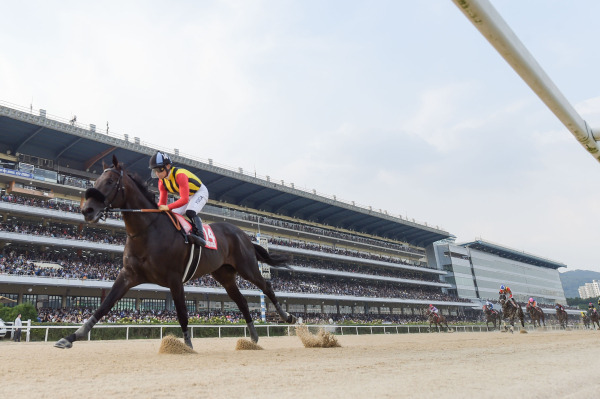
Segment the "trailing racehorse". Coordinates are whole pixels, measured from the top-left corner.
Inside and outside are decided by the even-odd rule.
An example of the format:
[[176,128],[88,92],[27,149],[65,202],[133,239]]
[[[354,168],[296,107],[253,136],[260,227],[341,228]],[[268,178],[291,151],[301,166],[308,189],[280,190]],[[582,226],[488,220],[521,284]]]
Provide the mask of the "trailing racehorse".
[[500,328],[500,322],[502,318],[500,312],[497,311],[493,309],[489,309],[488,305],[484,305],[483,308],[484,313],[486,316],[486,328],[489,328],[489,323],[492,322],[493,324],[494,330],[496,327],[496,323],[498,323],[498,328]]
[[511,332],[514,332],[514,324],[517,317],[518,317],[521,323],[522,327],[524,327],[524,314],[521,306],[512,300],[508,300],[505,293],[501,293],[499,297],[499,301],[502,305],[502,314],[504,320],[509,320],[511,327]]
[[585,329],[589,329],[591,328],[590,323],[590,318],[586,313],[582,312],[582,321]]
[[556,308],[556,313],[557,319],[559,323],[559,324],[561,327],[566,329],[567,328],[568,316],[567,312],[565,310]]
[[428,317],[429,325],[429,329],[431,333],[431,328],[434,323],[436,327],[438,332],[441,330],[443,331],[443,327],[445,326],[447,331],[449,332],[451,331],[449,327],[445,317],[442,315],[438,313],[433,312],[428,309],[426,311],[426,316]]
[[588,311],[589,318],[591,322],[591,327],[595,329],[597,324],[599,330],[600,328],[600,314],[594,309],[592,313],[591,311],[591,315]]
[[[192,344],[188,330],[188,317],[183,284],[188,281],[210,273],[225,289],[230,298],[235,302],[245,318],[252,341],[257,342],[258,336],[246,301],[236,283],[236,274],[255,285],[268,296],[282,320],[288,323],[295,323],[296,318],[282,309],[269,282],[265,281],[259,270],[257,260],[272,265],[284,265],[288,260],[287,256],[269,254],[263,247],[252,243],[249,237],[239,228],[231,224],[223,222],[210,224],[207,238],[214,237],[213,249],[204,248],[198,261],[198,246],[186,244],[182,235],[178,233],[168,212],[128,212],[123,214],[127,236],[123,256],[123,266],[106,298],[92,316],[75,333],[61,339],[54,346],[69,349],[74,341],[85,338],[94,325],[132,288],[143,283],[153,283],[170,289],[185,342],[191,348]],[[97,223],[105,213],[117,208],[125,208],[129,210],[157,210],[154,198],[140,178],[127,172],[113,155],[113,164],[102,173],[92,188],[86,191],[82,212],[87,222]]]
[[541,327],[543,323],[544,327],[545,325],[545,315],[543,311],[540,307],[536,306],[533,306],[528,303],[526,307],[526,309],[530,316],[532,320],[534,327],[536,327],[537,322],[537,326]]

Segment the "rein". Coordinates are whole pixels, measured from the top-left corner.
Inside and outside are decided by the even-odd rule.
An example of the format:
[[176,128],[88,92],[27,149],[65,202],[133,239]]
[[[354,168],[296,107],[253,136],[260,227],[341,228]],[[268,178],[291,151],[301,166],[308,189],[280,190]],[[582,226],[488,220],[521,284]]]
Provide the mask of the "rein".
[[158,209],[133,209],[115,208],[111,208],[104,211],[111,212],[120,212],[143,213],[157,213],[164,212],[169,218],[173,224],[177,231],[181,231],[182,229],[179,219],[176,218],[171,211],[166,212]]

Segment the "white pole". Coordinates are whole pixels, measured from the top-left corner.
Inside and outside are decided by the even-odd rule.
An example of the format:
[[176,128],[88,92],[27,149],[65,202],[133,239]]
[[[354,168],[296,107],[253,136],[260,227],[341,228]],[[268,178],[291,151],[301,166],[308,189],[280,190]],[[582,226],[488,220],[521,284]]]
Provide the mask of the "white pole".
[[600,150],[593,133],[600,135],[600,129],[592,130],[571,105],[540,66],[535,59],[488,0],[452,0],[463,13],[480,32],[521,77],[576,138],[588,152],[600,162]]
[[[265,295],[263,291],[261,289],[260,294],[260,300],[261,318],[262,322],[266,322],[266,308]],[[260,225],[258,225],[258,231],[256,235],[257,243],[260,244]],[[261,262],[259,262],[259,267],[262,275],[262,266]]]

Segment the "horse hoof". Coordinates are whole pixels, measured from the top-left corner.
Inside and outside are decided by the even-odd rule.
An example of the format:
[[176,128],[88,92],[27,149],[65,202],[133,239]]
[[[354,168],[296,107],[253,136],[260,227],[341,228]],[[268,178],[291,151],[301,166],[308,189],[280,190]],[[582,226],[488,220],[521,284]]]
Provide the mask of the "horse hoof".
[[285,321],[289,324],[295,324],[297,323],[297,319],[294,315],[290,314],[289,313],[287,320]]
[[71,342],[70,342],[64,338],[62,338],[54,344],[54,347],[62,349],[67,349],[72,347],[73,346]]
[[187,339],[189,340],[184,340],[185,344],[191,349],[193,349],[193,346],[191,340]]

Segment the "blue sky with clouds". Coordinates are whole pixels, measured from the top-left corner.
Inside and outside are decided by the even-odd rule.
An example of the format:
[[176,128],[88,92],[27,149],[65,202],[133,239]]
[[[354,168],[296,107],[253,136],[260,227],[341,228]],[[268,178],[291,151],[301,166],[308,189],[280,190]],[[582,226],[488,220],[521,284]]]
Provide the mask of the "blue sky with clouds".
[[[570,269],[600,270],[594,245],[600,241],[600,189],[597,183],[600,166],[524,83],[450,0],[424,1],[171,1],[141,1],[88,3],[64,1],[9,2],[3,5],[3,22],[0,28],[0,100],[26,107],[43,108],[52,114],[104,127],[108,120],[111,132],[136,136],[148,142],[235,168],[239,167],[311,190],[443,227],[463,242],[481,238],[567,264]],[[496,0],[492,3],[558,87],[591,126],[600,127],[600,81],[597,77],[600,2],[589,0],[575,2]]]

